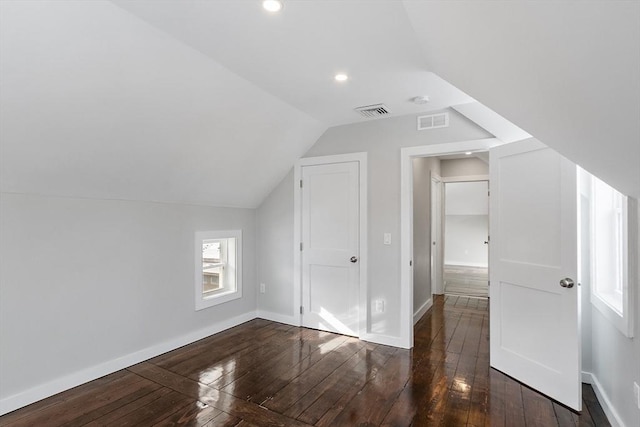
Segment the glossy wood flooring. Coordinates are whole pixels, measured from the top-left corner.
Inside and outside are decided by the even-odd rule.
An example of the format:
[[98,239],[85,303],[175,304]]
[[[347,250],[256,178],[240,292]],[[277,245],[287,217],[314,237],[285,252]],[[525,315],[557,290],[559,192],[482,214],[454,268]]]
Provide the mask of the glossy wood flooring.
[[607,421],[589,386],[584,386],[584,410],[580,416],[489,367],[487,300],[459,297],[438,297],[433,308],[415,327],[415,348],[411,351],[363,342],[353,338],[257,319],[195,343],[70,390],[1,417],[1,426],[164,426],[179,425],[202,426],[470,426],[607,426]]

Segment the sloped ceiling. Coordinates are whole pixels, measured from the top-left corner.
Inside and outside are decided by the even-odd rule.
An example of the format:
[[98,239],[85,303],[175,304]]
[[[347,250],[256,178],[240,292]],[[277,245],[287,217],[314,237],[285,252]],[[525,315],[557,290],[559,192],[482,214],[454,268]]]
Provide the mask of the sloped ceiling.
[[297,156],[301,155],[327,127],[314,118],[242,78],[209,58],[108,2],[6,2],[1,3],[1,148],[1,182],[3,191],[82,197],[191,203],[222,206],[255,207],[286,173]]
[[[261,9],[259,1],[138,0],[126,1],[0,1],[0,190],[69,196],[161,201],[255,208],[327,127],[366,120],[352,112],[355,106],[384,102],[395,115],[410,114],[478,101],[630,195],[640,195],[640,11],[637,2],[575,2],[287,1],[282,14],[270,15]],[[337,84],[331,77],[340,70],[351,75],[347,84]],[[429,94],[431,103],[416,107],[409,98]]]
[[625,193],[640,198],[640,1],[547,1],[522,2],[460,1],[404,1],[405,6],[430,69],[527,132]]

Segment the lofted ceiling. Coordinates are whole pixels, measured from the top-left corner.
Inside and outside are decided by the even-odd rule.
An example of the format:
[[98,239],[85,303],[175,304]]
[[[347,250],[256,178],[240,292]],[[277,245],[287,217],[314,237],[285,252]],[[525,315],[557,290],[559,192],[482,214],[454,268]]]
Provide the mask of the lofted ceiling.
[[[505,141],[526,137],[528,132],[627,193],[640,197],[640,8],[636,2],[472,2],[372,0],[328,1],[287,1],[281,14],[268,14],[258,0],[232,1],[175,0],[17,1],[0,1],[0,187],[2,191],[87,197],[191,203],[221,206],[256,207],[328,127],[368,120],[352,111],[359,106],[384,102],[395,116],[453,107]],[[430,103],[418,106],[409,101],[417,95],[429,95]],[[332,79],[337,72],[347,72],[349,80],[341,84]],[[497,116],[495,111],[526,131]]]

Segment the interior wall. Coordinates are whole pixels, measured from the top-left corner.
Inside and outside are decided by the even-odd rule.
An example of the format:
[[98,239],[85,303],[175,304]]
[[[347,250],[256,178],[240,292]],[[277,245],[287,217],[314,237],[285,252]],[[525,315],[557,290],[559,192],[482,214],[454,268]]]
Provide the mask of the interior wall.
[[468,157],[470,158],[454,159],[443,159],[441,162],[441,176],[444,178],[479,175],[489,175],[489,164],[486,162],[476,157]]
[[[629,198],[632,213],[629,217],[630,233],[630,269],[629,286],[635,293],[632,304],[635,316],[635,338],[627,338],[590,303],[590,263],[588,233],[587,227],[589,215],[588,207],[582,207],[581,214],[582,235],[588,238],[581,241],[581,254],[580,287],[582,307],[582,370],[592,375],[595,387],[610,402],[611,408],[623,426],[631,426],[640,425],[640,414],[634,394],[633,387],[634,381],[640,385],[640,306],[640,282],[640,260],[637,249],[640,245],[638,230],[640,223],[640,214],[637,209],[637,200]],[[585,188],[581,188],[581,199],[585,200]],[[608,405],[606,401],[601,401],[604,406]]]
[[257,303],[258,310],[262,316],[272,319],[293,322],[294,310],[298,304],[293,299],[293,249],[294,229],[293,208],[294,174],[292,169],[287,175],[262,203],[257,210],[256,215],[257,233],[257,253],[261,255],[257,257],[257,274],[260,283],[265,284],[265,292],[260,294]]
[[[111,363],[118,365],[118,360],[174,340],[180,341],[198,331],[220,325],[247,314],[255,316],[256,297],[255,278],[255,211],[251,209],[232,209],[162,203],[66,198],[0,193],[0,339],[2,350],[0,362],[0,401],[41,387],[46,384],[75,375],[82,382],[92,379],[82,377],[95,367]],[[195,231],[241,229],[243,233],[243,295],[240,299],[195,312],[194,235]]]
[[[381,120],[372,120],[328,129],[304,157],[363,152],[368,153],[368,257],[369,301],[370,312],[374,312],[373,301],[380,299],[385,302],[385,311],[368,320],[368,333],[400,338],[400,247],[399,243],[400,229],[400,147],[417,146],[488,138],[492,136],[453,110],[448,110],[450,114],[450,127],[417,132],[415,114]],[[258,221],[262,227],[273,227],[273,233],[288,233],[293,226],[293,219],[284,221],[267,218],[268,209],[263,209],[273,196],[289,206],[293,206],[293,183],[286,178],[258,210]],[[286,271],[291,264],[292,253],[288,251],[261,253],[261,263],[272,263],[272,269]],[[278,286],[277,295],[293,295],[293,282],[285,280],[268,285],[270,289]],[[392,233],[392,245],[383,245],[383,233]],[[261,294],[257,306],[271,304]],[[284,193],[279,192],[279,188],[285,188]],[[261,275],[257,281],[263,281]]]
[[432,248],[431,241],[431,172],[440,175],[440,160],[436,157],[421,157],[413,159],[413,263],[413,286],[414,290],[413,297],[413,305],[414,314],[419,313],[426,305],[431,298],[433,292],[431,282],[431,252]]

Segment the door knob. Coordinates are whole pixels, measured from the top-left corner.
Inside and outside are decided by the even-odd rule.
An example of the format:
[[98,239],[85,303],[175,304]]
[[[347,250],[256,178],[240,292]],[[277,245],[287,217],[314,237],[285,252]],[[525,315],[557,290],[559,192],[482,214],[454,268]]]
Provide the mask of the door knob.
[[570,278],[565,278],[561,280],[560,281],[560,286],[566,288],[572,288],[574,285],[574,281]]
[[359,260],[358,259],[356,256],[352,256],[350,259],[350,262],[355,263]]

